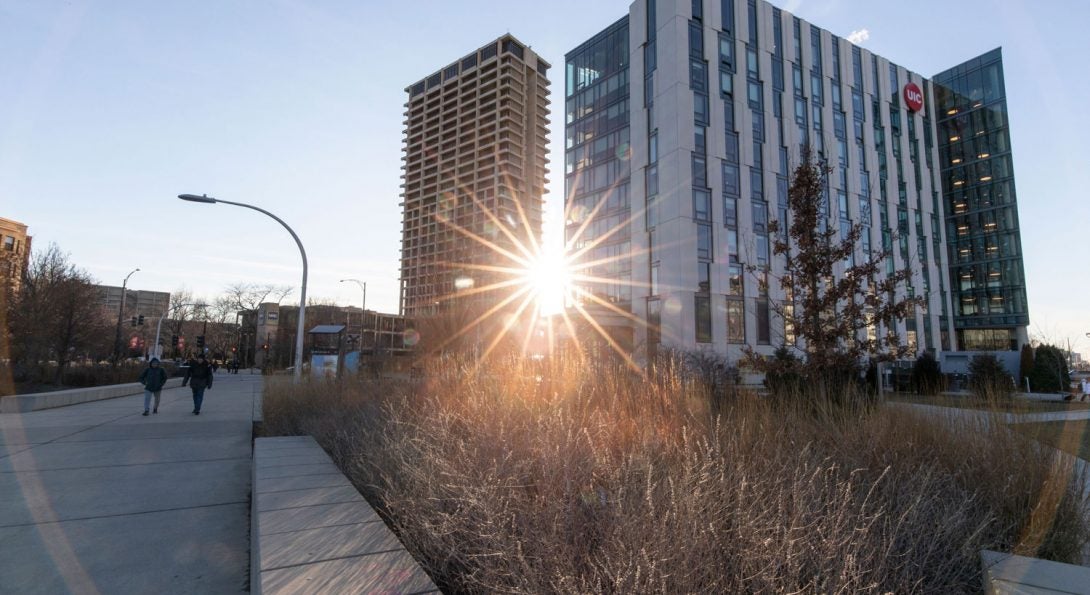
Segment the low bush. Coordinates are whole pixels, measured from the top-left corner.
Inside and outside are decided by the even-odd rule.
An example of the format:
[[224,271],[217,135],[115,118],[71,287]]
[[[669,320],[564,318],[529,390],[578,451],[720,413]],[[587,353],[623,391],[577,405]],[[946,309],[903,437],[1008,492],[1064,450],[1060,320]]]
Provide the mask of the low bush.
[[[75,363],[66,367],[62,375],[60,384],[55,383],[57,369],[55,364],[20,365],[8,364],[0,364],[0,380],[12,379],[10,386],[0,381],[0,394],[22,394],[45,391],[90,387],[114,384],[136,382],[142,370],[146,367],[146,363],[126,362],[115,367],[109,364]],[[162,362],[169,376],[177,375],[177,367],[171,362]]]
[[810,408],[740,393],[713,412],[702,388],[677,365],[646,377],[622,366],[591,365],[574,357],[533,365],[515,360],[479,365],[467,359],[443,358],[428,362],[425,381],[295,384],[270,378],[264,392],[264,424],[267,434],[313,434],[446,592],[573,593],[796,592],[972,593],[983,590],[978,550],[986,548],[1077,563],[1087,539],[1085,479],[1068,463],[1029,440],[1007,434],[1001,424],[974,422],[969,416],[938,417],[890,406],[853,416],[836,409],[816,417]]
[[980,354],[973,357],[969,365],[969,389],[976,397],[986,400],[1008,400],[1013,396],[1014,388],[1013,379],[996,357],[991,354]]
[[915,362],[912,371],[912,385],[917,394],[932,396],[939,394],[944,388],[945,380],[938,362],[930,352],[924,351]]
[[1033,392],[1045,393],[1068,392],[1069,388],[1069,371],[1064,351],[1057,347],[1050,345],[1040,345],[1035,351],[1034,364],[1029,376],[1031,388]]

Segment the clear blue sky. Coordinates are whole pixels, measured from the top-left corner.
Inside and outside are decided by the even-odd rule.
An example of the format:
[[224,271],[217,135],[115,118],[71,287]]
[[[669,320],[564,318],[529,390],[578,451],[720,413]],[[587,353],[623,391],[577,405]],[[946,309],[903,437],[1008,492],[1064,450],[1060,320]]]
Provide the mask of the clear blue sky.
[[[404,87],[508,31],[552,63],[554,116],[561,114],[563,54],[625,14],[629,3],[621,0],[510,2],[420,0],[415,2],[250,0],[162,1],[0,0],[0,216],[28,223],[39,247],[55,241],[102,283],[117,284],[134,266],[144,269],[130,281],[135,288],[169,290],[184,286],[209,296],[235,281],[298,285],[298,254],[288,235],[268,218],[235,207],[186,204],[173,197],[185,191],[263,205],[291,223],[306,244],[311,264],[310,295],[357,305],[360,290],[337,279],[354,276],[368,281],[368,307],[396,312],[400,225],[399,193]],[[1083,1],[961,1],[785,0],[776,4],[841,36],[866,28],[870,37],[860,45],[926,76],[998,46],[1003,46],[1032,327],[1056,339],[1070,337],[1080,351],[1090,353],[1090,280],[1085,263],[1090,250],[1090,202],[1085,183],[1090,110],[1080,106],[1090,95],[1085,59],[1090,47],[1083,29],[1090,20],[1090,3]],[[563,193],[561,145],[551,143],[553,171],[547,202],[548,216],[558,221]],[[562,138],[562,122],[554,118],[552,139]]]

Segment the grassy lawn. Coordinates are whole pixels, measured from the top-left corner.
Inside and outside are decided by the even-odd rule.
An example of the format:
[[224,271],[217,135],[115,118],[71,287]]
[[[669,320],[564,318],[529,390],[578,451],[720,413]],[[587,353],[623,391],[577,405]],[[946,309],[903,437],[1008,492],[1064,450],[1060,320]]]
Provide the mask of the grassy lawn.
[[1090,402],[1064,401],[1058,397],[1052,401],[1033,401],[1017,398],[1010,401],[1001,401],[980,399],[972,396],[956,396],[944,395],[931,397],[905,393],[896,393],[887,397],[888,401],[968,409],[989,410],[1006,413],[1033,413],[1056,412],[1090,410]]
[[1086,460],[1090,460],[1090,420],[1067,420],[1036,423],[1030,423],[1012,424],[1010,427],[1017,432]]

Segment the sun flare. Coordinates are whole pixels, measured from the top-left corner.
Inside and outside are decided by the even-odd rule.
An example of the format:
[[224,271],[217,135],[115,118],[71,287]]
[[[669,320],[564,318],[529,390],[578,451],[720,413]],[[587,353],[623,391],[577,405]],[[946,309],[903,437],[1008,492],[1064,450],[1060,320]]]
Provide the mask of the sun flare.
[[541,317],[558,314],[563,310],[572,290],[573,274],[571,264],[562,252],[562,246],[558,245],[553,249],[544,246],[540,253],[530,260],[522,276],[523,282],[530,287]]

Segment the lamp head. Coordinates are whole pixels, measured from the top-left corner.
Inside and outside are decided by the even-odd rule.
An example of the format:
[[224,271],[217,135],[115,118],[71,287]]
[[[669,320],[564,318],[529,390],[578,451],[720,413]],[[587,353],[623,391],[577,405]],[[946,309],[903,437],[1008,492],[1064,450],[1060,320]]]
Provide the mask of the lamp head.
[[186,201],[202,203],[206,203],[213,204],[217,202],[215,198],[209,197],[207,195],[203,194],[199,196],[192,194],[179,194],[178,198]]

